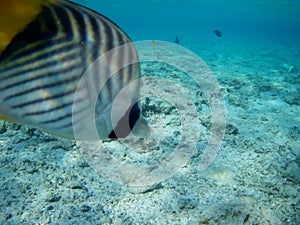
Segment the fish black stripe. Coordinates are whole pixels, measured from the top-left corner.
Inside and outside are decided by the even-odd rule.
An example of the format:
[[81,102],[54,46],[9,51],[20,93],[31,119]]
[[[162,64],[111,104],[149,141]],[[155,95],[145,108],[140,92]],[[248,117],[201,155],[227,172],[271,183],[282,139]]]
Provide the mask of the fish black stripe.
[[[83,120],[86,116],[85,113],[84,115],[74,121],[73,122],[73,118],[72,121],[67,123],[68,124],[59,125],[61,126],[56,127],[56,129],[62,129],[67,128],[71,126],[75,126],[73,125],[77,124]],[[74,112],[72,113],[72,117],[79,113],[86,111],[84,110],[86,109],[82,109],[81,111]]]
[[34,86],[36,87],[27,90],[16,93],[12,95],[8,96],[3,100],[6,101],[7,101],[13,98],[20,97],[20,96],[28,94],[38,90],[49,88],[53,88],[64,85],[70,83],[74,82],[74,78],[75,79],[77,78],[72,77],[71,78],[63,80],[59,80],[58,82],[51,83],[46,85]]
[[[83,121],[86,117],[86,110],[89,106],[90,108],[90,103],[88,103],[88,106],[84,106],[83,103],[81,109],[80,108],[76,110],[78,111],[74,112],[73,110],[73,116],[77,116],[75,117],[74,118],[73,124],[76,124]],[[83,113],[83,115],[79,115],[81,114]]]
[[119,77],[115,78],[115,86],[119,88],[117,89],[120,90],[124,85],[126,83],[129,81],[128,78],[128,68],[129,68],[133,65],[128,65],[130,58],[128,57],[132,57],[129,52],[132,48],[132,46],[130,45],[124,45],[129,42],[128,38],[125,36],[119,31],[117,31],[116,36],[117,34],[117,39],[118,45],[123,46],[119,49],[121,49],[121,51],[118,51],[118,54],[116,59],[113,60],[117,61],[117,63],[120,69],[118,72],[118,76]]
[[[43,122],[39,122],[39,123],[44,124],[52,123],[63,122],[61,121],[69,118],[72,118],[77,115],[83,112],[85,112],[86,108],[85,107],[75,112],[73,112],[73,111],[62,116],[60,116],[56,118],[51,119],[42,121]],[[84,118],[87,115],[83,115],[80,119],[80,120],[79,120],[68,122],[68,124],[61,125],[56,129],[60,128],[64,128],[72,125],[77,123]]]
[[[33,22],[29,24],[25,30],[16,36],[6,50],[2,53],[0,57],[0,62],[3,59],[13,61],[30,56],[34,56],[39,57],[37,53],[49,49],[49,46],[57,45],[59,43],[66,43],[67,40],[73,40],[73,31],[70,22],[64,9],[60,7],[55,5],[51,5],[51,7],[43,7],[43,10]],[[61,36],[62,33],[65,36]],[[39,39],[37,40],[37,36]]]
[[72,117],[73,113],[71,112],[65,115],[61,116],[60,116],[54,119],[51,119],[39,122],[41,124],[56,123],[66,119]]
[[106,83],[106,88],[108,95],[109,96],[107,96],[110,101],[114,100],[112,99],[113,97],[112,92],[114,87],[113,86],[112,81],[112,77],[108,79]]
[[22,117],[33,116],[41,115],[49,113],[55,111],[57,111],[70,106],[74,103],[72,102],[68,102],[70,103],[66,103],[52,108],[47,110],[43,110],[31,112],[26,113],[21,115]]
[[32,112],[25,113],[21,115],[22,117],[33,116],[37,116],[45,114],[52,112],[61,110],[62,109],[67,108],[73,105],[74,104],[78,104],[83,102],[87,99],[83,98],[80,98],[82,99],[77,99],[76,102],[73,101],[59,105],[60,106],[53,107],[49,109],[45,110],[41,110]]
[[138,78],[140,74],[140,65],[139,65],[137,53],[136,53],[134,44],[130,42],[129,41],[126,54],[124,57],[128,59],[127,64],[129,64],[126,68],[126,73],[124,73],[122,82],[122,86],[129,81],[133,80],[134,77],[134,80]]
[[[52,12],[47,7],[43,7],[41,12],[23,31],[16,35],[3,53],[1,54],[0,61],[9,57],[11,60],[15,60],[17,56],[20,57],[19,52],[18,54],[18,49],[24,49],[24,46],[33,45],[37,42],[37,37],[39,37],[39,40],[49,40],[55,36],[58,31],[57,22],[54,20]],[[46,48],[45,43],[41,43],[40,49]]]
[[[63,33],[66,39],[65,41],[69,41],[73,40],[74,36],[74,31],[67,11],[63,6],[59,5],[52,4],[51,7],[53,14],[52,14],[55,20],[56,24],[60,30],[59,31]],[[57,23],[58,22],[60,23]]]
[[88,15],[88,18],[90,22],[93,29],[93,33],[92,35],[94,40],[96,44],[100,44],[100,40],[99,25],[96,20],[95,18],[94,18],[90,15]]
[[[94,31],[90,28],[90,29],[87,28],[91,27],[89,18],[86,13],[79,8],[74,8],[70,7],[69,9],[70,9],[73,15],[74,21],[75,19],[76,24],[73,24],[74,28],[74,30],[77,30],[81,41],[82,42],[80,43],[85,45],[83,49],[84,53],[83,51],[81,55],[82,62],[84,62],[84,69],[85,71],[88,67],[93,61],[93,54],[92,52],[98,47],[97,44],[96,44],[89,42],[89,37],[93,35]],[[94,74],[90,74],[91,77]]]
[[97,60],[101,54],[101,52],[99,51],[101,48],[101,37],[99,24],[97,22],[94,17],[89,16],[90,25],[92,30],[92,33],[90,34],[92,37],[95,45],[91,52],[93,61]]
[[27,56],[23,58],[20,57],[13,61],[12,65],[8,65],[8,67],[7,68],[4,64],[4,68],[0,69],[0,72],[4,74],[5,73],[19,69],[19,72],[15,73],[11,75],[7,75],[0,78],[0,82],[6,79],[16,77],[22,75],[27,71],[22,68],[25,66],[29,64],[38,64],[39,61],[45,61],[45,60],[50,58],[51,60],[55,55],[59,55],[63,53],[60,52],[65,52],[75,50],[73,49],[77,47],[77,45],[73,43],[69,43],[71,44],[65,45],[66,44],[59,46],[54,46],[50,48],[49,47],[42,51],[38,52],[39,50],[36,50],[38,53],[32,54]]
[[[19,48],[18,49],[18,50],[13,49],[11,50],[15,52],[6,52],[8,61],[17,61],[17,60],[25,58],[29,56],[35,55],[35,53],[45,49],[45,46],[51,46],[53,41],[54,40],[45,40],[39,41],[37,40],[36,42],[32,44],[29,43]],[[64,41],[63,39],[62,41]]]
[[125,74],[122,80],[122,86],[124,83],[124,79],[125,81],[129,79],[129,77],[132,78],[132,75],[134,71],[133,68],[138,66],[136,64],[138,63],[135,63],[130,65],[126,68],[128,69],[127,74]]
[[[74,59],[74,63],[73,61],[72,65],[70,60],[70,65],[67,66],[69,67],[62,67],[61,69],[50,72],[47,72],[50,70],[45,71],[45,72],[34,77],[32,77],[28,79],[24,79],[10,84],[5,86],[5,87],[0,88],[0,91],[6,90],[17,86],[37,80],[45,78],[48,78],[56,76],[59,74],[66,74],[66,73],[71,71],[74,70],[74,67],[78,68],[79,70],[80,66],[76,66],[78,64]],[[37,72],[45,69],[50,68],[56,64],[56,62],[49,62],[48,64],[40,66],[40,67],[32,69],[23,72],[26,73],[32,72]],[[72,57],[72,59],[74,58],[76,57]]]
[[[128,60],[127,58],[128,50],[129,46],[125,46],[120,48],[121,50],[122,51],[118,51],[117,63],[119,66],[120,70],[118,71],[119,73],[119,75],[117,79],[115,79],[118,83],[116,84],[118,88],[121,88],[123,85],[124,79],[126,75],[126,68],[128,67],[126,61]],[[125,44],[124,36],[119,32],[117,32],[117,39],[119,44],[121,45]],[[126,78],[125,81],[127,81]],[[122,60],[121,62],[119,61]]]
[[[131,80],[133,79],[135,74],[138,73],[139,73],[139,67],[138,62],[134,62],[137,60],[138,60],[136,55],[133,50],[135,50],[132,48],[134,48],[133,44],[130,44],[128,48],[128,52],[127,53],[124,57],[126,57],[129,61],[126,63],[128,64],[133,61],[133,64],[128,65],[124,74],[124,79],[123,77],[122,85],[125,85],[123,84],[129,81],[127,80]],[[137,75],[136,79],[138,77]],[[133,58],[134,60],[131,59]]]
[[[88,83],[87,85],[89,89],[88,95],[89,94],[91,99],[98,94],[96,86],[97,87],[99,75],[99,64],[95,63],[94,62],[97,57],[98,51],[98,45],[94,43],[94,39],[91,43],[90,41],[86,44],[85,53],[85,59],[84,57],[85,63],[85,68],[89,69],[89,73],[85,75],[88,76]],[[85,19],[86,29],[88,33],[90,38],[94,36],[94,29],[91,24],[91,22],[89,19],[89,17],[85,17]],[[91,69],[88,67],[92,66]]]
[[[70,5],[65,5],[67,9],[65,10],[68,10],[69,14],[67,14],[67,18],[69,19],[70,25],[72,28],[72,30],[78,34],[79,34],[79,40],[84,42],[85,43],[87,35],[84,20],[83,15],[81,11],[79,11],[73,7],[68,6]],[[76,24],[72,23],[72,21],[76,22]],[[75,34],[74,36],[76,36]]]
[[[10,89],[9,88],[36,80],[55,76],[60,74],[64,75],[75,67],[78,68],[80,67],[80,63],[75,57],[76,55],[72,56],[71,56],[66,66],[65,67],[61,67],[55,68],[54,66],[58,63],[56,62],[50,62],[46,64],[39,67],[26,70],[22,75],[23,80],[21,80],[11,79],[16,82],[5,85],[5,87],[0,88],[0,92],[2,90]],[[29,77],[31,76],[24,74],[26,73],[36,73],[35,76]],[[7,78],[11,78],[13,77],[9,77]]]
[[69,90],[69,91],[57,94],[52,96],[44,97],[34,100],[30,101],[15,105],[13,105],[10,107],[14,109],[18,108],[21,108],[31,105],[43,102],[48,100],[52,100],[64,97],[68,95],[74,94],[73,93],[77,90]]
[[117,38],[117,44],[119,45],[123,45],[129,42],[128,38],[122,34],[119,30],[116,30]]
[[[120,49],[114,49],[119,46],[119,38],[120,38],[118,30],[117,30],[113,27],[109,27],[109,29],[111,32],[111,38],[109,39],[111,43],[111,48],[110,46],[108,50],[111,52],[107,55],[109,56],[108,61],[109,64],[115,62],[117,66],[117,68],[113,67],[112,66],[113,70],[109,72],[112,74],[107,74],[111,77],[107,80],[106,86],[107,85],[106,89],[107,89],[108,96],[109,100],[113,101],[114,92],[116,91],[117,87],[114,83],[115,80],[117,80],[119,79],[115,77],[118,72],[116,69],[118,70],[120,69],[119,56],[120,58],[119,52],[120,54]],[[107,28],[107,23],[106,26]]]
[[86,13],[79,8],[77,7],[71,7],[67,4],[66,3],[66,7],[69,13],[68,12],[69,19],[73,28],[74,32],[76,32],[75,37],[79,39],[79,43],[82,47],[82,51],[80,55],[80,57],[83,63],[82,65],[83,67],[83,71],[85,71],[91,62],[92,59],[88,56],[91,56],[91,50],[97,47],[96,45],[91,46],[88,42],[88,35],[91,35],[87,33],[87,24],[85,23]]
[[[16,66],[13,68],[5,69],[0,71],[4,76],[1,79],[0,77],[0,82],[3,82],[10,79],[16,78],[19,76],[24,76],[24,74],[31,72],[33,72],[39,69],[48,68],[52,67],[56,65],[56,62],[54,61],[49,61],[51,62],[46,62],[39,64],[39,65],[29,69],[23,69],[23,68],[26,64],[26,63],[18,65],[14,65]],[[8,86],[5,87],[0,89],[0,90],[4,90],[10,87]],[[12,73],[11,69],[12,70],[17,70],[18,72],[16,72]],[[18,68],[19,70],[19,71],[16,69]],[[21,67],[19,68],[17,67]]]
[[63,2],[64,5],[72,5],[69,7],[74,7],[74,6],[78,8],[81,12],[91,16],[95,18],[100,21],[102,22],[100,23],[105,23],[109,25],[110,26],[114,27],[114,29],[117,29],[121,31],[126,36],[125,32],[120,29],[117,24],[112,21],[107,17],[94,10],[91,9],[78,4],[73,2]]
[[73,126],[74,123],[72,122],[70,122],[68,123],[57,127],[56,129],[61,129],[70,128],[68,127]]
[[111,27],[107,25],[106,21],[101,20],[103,21],[101,21],[101,26],[100,28],[102,32],[101,33],[101,37],[104,38],[105,38],[106,45],[102,47],[105,47],[105,49],[103,49],[104,54],[105,52],[110,50],[114,48],[113,43],[114,39],[113,41],[113,34],[111,29],[112,29]]
[[[100,51],[101,47],[100,48],[101,43],[100,30],[99,25],[95,18],[94,18],[90,15],[88,15],[88,18],[90,22],[90,25],[92,29],[92,34],[91,34],[95,42],[96,46],[91,49],[92,58],[93,62],[90,63],[93,63],[94,76],[95,84],[99,84],[101,74],[99,74],[100,72],[99,63],[95,61],[100,57],[101,53]],[[88,64],[87,66],[89,66]]]

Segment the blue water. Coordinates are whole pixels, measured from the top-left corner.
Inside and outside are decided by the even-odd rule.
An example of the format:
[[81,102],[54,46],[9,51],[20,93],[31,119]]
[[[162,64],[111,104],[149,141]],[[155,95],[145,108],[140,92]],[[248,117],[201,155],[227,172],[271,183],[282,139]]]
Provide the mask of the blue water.
[[180,35],[181,39],[186,42],[201,40],[201,37],[206,38],[214,38],[213,29],[220,29],[224,37],[233,40],[231,41],[258,39],[273,41],[299,42],[300,38],[300,1],[264,0],[247,1],[229,0],[214,1],[188,0],[173,0],[169,1],[149,0],[139,2],[131,0],[120,1],[114,0],[108,2],[104,1],[81,0],[76,2],[83,4],[100,12],[109,17],[125,30],[134,40],[155,39],[170,41],[174,40],[175,35]]

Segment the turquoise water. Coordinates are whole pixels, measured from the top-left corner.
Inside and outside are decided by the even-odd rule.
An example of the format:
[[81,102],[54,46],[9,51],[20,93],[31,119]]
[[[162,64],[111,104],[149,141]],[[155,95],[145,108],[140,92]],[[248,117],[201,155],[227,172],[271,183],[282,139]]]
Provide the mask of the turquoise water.
[[[217,81],[226,112],[225,122],[227,126],[220,150],[211,165],[204,171],[198,167],[210,138],[212,109],[202,89],[184,73],[168,65],[145,61],[141,63],[142,75],[169,79],[184,89],[193,103],[187,104],[179,91],[173,99],[184,109],[195,106],[199,124],[200,136],[197,140],[193,154],[185,165],[181,167],[171,176],[149,187],[131,187],[126,171],[119,171],[126,179],[121,182],[115,182],[100,173],[83,152],[75,142],[56,137],[26,126],[0,121],[0,224],[10,225],[27,224],[65,224],[162,225],[208,225],[221,224],[300,225],[300,78],[300,1],[278,0],[221,0],[217,1],[203,0],[148,0],[142,1],[126,0],[122,1],[82,0],[76,2],[103,14],[115,22],[135,41],[151,40],[138,48],[140,56],[159,60],[170,57],[177,66],[189,65],[191,74],[201,73],[208,80]],[[161,158],[170,156],[172,151],[181,140],[182,124],[178,119],[179,111],[169,104],[147,99],[143,103],[144,114],[155,125],[161,125],[163,133],[154,133],[158,136],[166,136],[159,146],[146,145],[151,149],[130,151],[125,146],[130,142],[120,143],[116,141],[105,142],[105,146],[113,156],[123,163],[143,167],[160,162]],[[172,93],[173,86],[158,82],[149,83],[153,92]],[[209,72],[194,58],[188,58],[192,51],[210,68]],[[161,46],[159,41],[170,41],[170,45]],[[186,139],[193,141],[194,129]],[[149,182],[147,175],[140,177],[145,183]],[[219,30],[223,36],[217,37],[214,30]],[[174,44],[176,35],[180,41],[178,46]],[[222,130],[221,121],[216,128]],[[165,177],[163,171],[158,177]],[[192,111],[185,110],[195,117]]]
[[213,29],[220,29],[224,34],[224,38],[229,38],[236,41],[242,39],[250,40],[249,38],[269,40],[270,41],[292,41],[298,43],[300,32],[300,21],[299,17],[300,5],[299,1],[277,1],[273,0],[259,1],[195,1],[191,0],[185,1],[176,0],[168,1],[141,1],[143,2],[127,1],[120,2],[115,0],[108,3],[104,1],[76,1],[97,10],[110,18],[123,28],[134,40],[151,39],[157,39],[169,41],[173,41],[175,35],[179,35],[183,41],[187,42],[192,41],[197,41],[198,37],[214,38]]

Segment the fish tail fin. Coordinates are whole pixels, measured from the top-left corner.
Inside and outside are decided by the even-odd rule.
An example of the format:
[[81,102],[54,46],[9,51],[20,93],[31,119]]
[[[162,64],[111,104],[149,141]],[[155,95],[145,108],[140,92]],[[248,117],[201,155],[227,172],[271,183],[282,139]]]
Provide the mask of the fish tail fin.
[[141,137],[146,138],[150,136],[151,134],[151,130],[145,118],[141,116],[140,116],[138,120],[137,120],[135,125],[133,129],[132,128],[132,133],[137,137]]

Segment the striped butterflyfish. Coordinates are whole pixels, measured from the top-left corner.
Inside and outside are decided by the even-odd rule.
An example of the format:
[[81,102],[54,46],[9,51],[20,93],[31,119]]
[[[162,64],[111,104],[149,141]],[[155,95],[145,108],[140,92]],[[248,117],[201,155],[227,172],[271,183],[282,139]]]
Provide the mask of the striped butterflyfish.
[[[139,84],[138,79],[140,75],[140,69],[137,52],[130,38],[114,23],[106,17],[92,10],[78,4],[64,0],[1,0],[0,5],[0,118],[28,125],[58,136],[69,138],[89,139],[89,137],[95,137],[93,129],[89,130],[89,126],[95,126],[97,135],[102,139],[125,137],[134,130],[138,133],[148,130],[147,125],[141,114],[141,109],[138,101],[139,95]],[[117,97],[121,99],[117,106],[113,104]],[[122,94],[121,90],[125,87],[129,87],[127,92]]]

